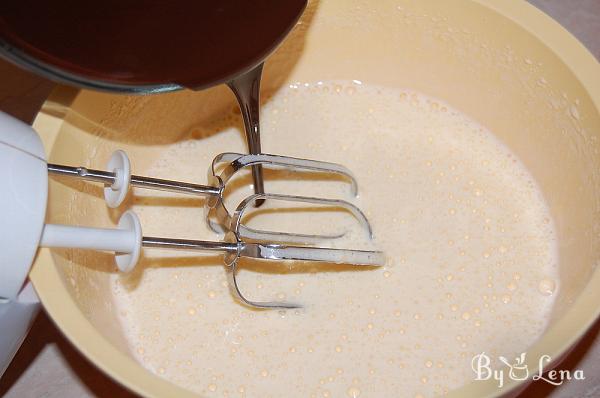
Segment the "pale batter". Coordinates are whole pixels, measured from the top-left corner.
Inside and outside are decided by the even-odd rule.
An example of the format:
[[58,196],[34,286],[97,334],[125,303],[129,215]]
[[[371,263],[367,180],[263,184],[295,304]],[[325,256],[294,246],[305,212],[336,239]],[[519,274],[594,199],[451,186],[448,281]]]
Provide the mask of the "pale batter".
[[[440,394],[472,381],[471,357],[485,350],[493,359],[501,355],[511,358],[526,350],[544,332],[557,289],[557,249],[552,220],[540,191],[522,163],[487,130],[443,103],[415,93],[368,85],[357,81],[294,84],[267,100],[262,111],[264,152],[337,162],[348,166],[358,177],[360,195],[353,200],[344,181],[305,177],[297,183],[290,174],[277,174],[275,182],[267,180],[267,191],[342,198],[353,201],[365,211],[375,230],[375,245],[386,253],[389,261],[384,267],[361,271],[345,267],[301,265],[291,268],[270,263],[243,263],[251,269],[240,272],[240,280],[249,297],[262,300],[282,299],[304,303],[305,309],[293,311],[256,311],[238,304],[229,293],[221,257],[202,257],[195,254],[147,250],[139,272],[114,278],[115,299],[134,354],[149,370],[173,382],[209,397],[414,397]],[[188,139],[169,147],[147,175],[203,183],[212,156],[225,151],[245,151],[237,113],[231,115],[209,125],[197,126]],[[135,207],[147,235],[200,239],[218,239],[204,226],[202,200],[139,191]],[[348,229],[353,231],[339,245],[351,248],[369,247],[351,219],[337,212],[290,212],[277,216],[265,210],[250,222],[273,229],[318,232]],[[231,202],[252,192],[241,183]]]

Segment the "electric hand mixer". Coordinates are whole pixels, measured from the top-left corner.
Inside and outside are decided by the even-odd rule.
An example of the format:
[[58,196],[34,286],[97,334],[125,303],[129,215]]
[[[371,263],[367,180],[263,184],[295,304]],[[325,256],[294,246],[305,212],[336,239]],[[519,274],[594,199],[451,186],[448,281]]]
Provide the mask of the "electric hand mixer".
[[[366,239],[372,238],[372,230],[366,217],[356,206],[344,200],[270,193],[253,194],[241,201],[233,213],[225,206],[224,193],[227,182],[240,170],[257,165],[322,173],[336,173],[348,180],[353,194],[357,194],[357,184],[350,171],[341,165],[319,161],[265,154],[251,155],[224,153],[215,157],[209,172],[209,185],[203,185],[132,175],[129,159],[124,151],[116,151],[108,162],[107,171],[94,170],[81,167],[64,166],[47,163],[41,142],[36,132],[29,126],[5,114],[0,114],[0,169],[6,190],[1,196],[3,218],[3,263],[18,265],[32,261],[38,246],[101,250],[114,252],[118,269],[123,272],[131,271],[139,260],[141,248],[154,248],[223,253],[228,272],[231,291],[243,304],[258,308],[298,308],[300,304],[280,302],[258,302],[247,299],[241,292],[236,278],[238,259],[244,257],[263,260],[288,261],[293,260],[375,266],[383,264],[384,258],[382,252],[313,246],[321,242],[337,239],[342,235],[313,235],[252,229],[244,224],[243,217],[249,206],[257,200],[300,202],[344,209],[356,219],[364,230]],[[122,204],[131,186],[207,197],[207,221],[214,231],[222,233],[223,241],[191,240],[143,236],[139,218],[131,211],[124,212],[116,229],[107,229],[44,224],[47,195],[47,173],[86,180],[104,184],[104,197],[108,206],[114,208]],[[11,273],[0,284],[10,283]],[[30,267],[20,266],[15,269],[26,270]]]

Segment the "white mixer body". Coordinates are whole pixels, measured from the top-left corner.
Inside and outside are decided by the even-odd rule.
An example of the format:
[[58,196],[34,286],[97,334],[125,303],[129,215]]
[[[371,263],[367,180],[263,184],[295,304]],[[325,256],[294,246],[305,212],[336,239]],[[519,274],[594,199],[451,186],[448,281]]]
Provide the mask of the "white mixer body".
[[0,376],[4,372],[23,340],[39,308],[37,297],[31,286],[25,283],[31,265],[35,257],[43,228],[46,210],[48,188],[46,158],[41,140],[35,131],[28,125],[0,112],[0,181],[2,181],[0,199],[0,265],[2,272],[0,278]]

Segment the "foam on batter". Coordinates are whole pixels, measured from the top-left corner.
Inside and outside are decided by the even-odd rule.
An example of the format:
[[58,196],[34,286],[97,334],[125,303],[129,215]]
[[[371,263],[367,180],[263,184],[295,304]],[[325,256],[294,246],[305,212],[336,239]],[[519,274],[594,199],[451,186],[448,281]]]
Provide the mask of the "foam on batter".
[[[164,378],[208,397],[355,397],[428,396],[443,393],[473,380],[471,357],[485,350],[493,359],[500,355],[511,358],[527,349],[544,331],[557,290],[557,248],[553,223],[544,199],[531,175],[509,149],[484,128],[442,102],[417,93],[368,85],[355,81],[289,85],[267,101],[262,111],[264,152],[339,162],[351,168],[358,178],[360,195],[353,200],[345,181],[304,175],[299,183],[288,173],[269,174],[277,180],[267,182],[267,191],[345,198],[359,204],[373,225],[376,245],[387,253],[388,263],[382,268],[359,271],[354,268],[300,264],[293,267],[246,261],[239,279],[251,299],[298,301],[307,305],[302,310],[258,311],[239,305],[229,293],[221,258],[148,250],[140,272],[114,278],[115,299],[134,354],[144,366]],[[177,142],[164,152],[148,175],[203,183],[211,158],[221,151],[245,151],[239,116],[233,112],[221,120],[195,127],[188,140]],[[218,239],[204,226],[202,200],[139,191],[135,207],[147,235],[202,239]],[[368,246],[351,218],[336,211],[302,211],[295,208],[278,215],[262,209],[250,222],[268,228],[318,232],[345,229],[352,231],[339,245],[358,248]],[[252,192],[244,177],[230,194],[231,202]]]

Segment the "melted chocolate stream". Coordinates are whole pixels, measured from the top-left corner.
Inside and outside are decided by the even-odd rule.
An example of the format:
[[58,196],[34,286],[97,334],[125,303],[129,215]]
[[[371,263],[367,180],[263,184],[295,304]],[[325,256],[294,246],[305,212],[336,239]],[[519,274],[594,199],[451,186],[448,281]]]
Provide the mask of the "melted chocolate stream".
[[[251,70],[229,81],[228,85],[235,95],[238,101],[243,119],[247,142],[250,154],[261,154],[260,129],[259,115],[260,107],[260,85],[263,63]],[[252,169],[252,174],[255,193],[264,193],[264,184],[261,165],[255,165]],[[261,199],[254,203],[258,207],[265,201]]]

